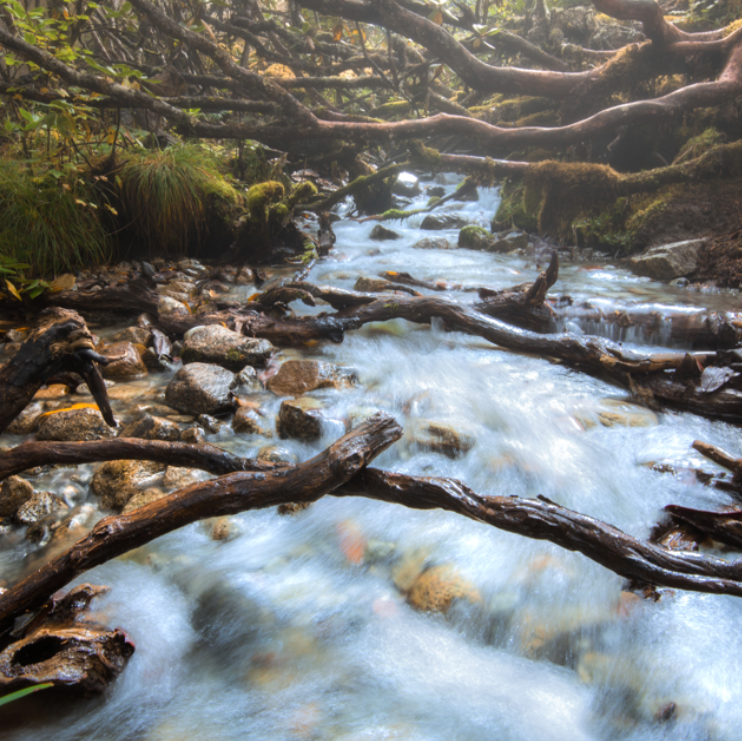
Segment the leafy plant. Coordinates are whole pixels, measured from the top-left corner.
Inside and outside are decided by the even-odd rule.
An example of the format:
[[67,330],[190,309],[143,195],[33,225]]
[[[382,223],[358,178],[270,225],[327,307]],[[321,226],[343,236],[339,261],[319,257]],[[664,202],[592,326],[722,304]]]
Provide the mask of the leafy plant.
[[22,689],[0,698],[0,706],[4,705],[28,695],[53,686],[53,683],[44,683],[42,684]]

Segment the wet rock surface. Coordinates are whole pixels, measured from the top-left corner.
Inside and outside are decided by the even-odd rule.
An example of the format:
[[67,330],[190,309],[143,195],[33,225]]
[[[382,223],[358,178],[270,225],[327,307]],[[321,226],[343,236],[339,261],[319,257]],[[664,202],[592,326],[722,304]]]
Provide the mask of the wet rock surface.
[[276,424],[279,436],[283,438],[294,438],[307,441],[320,439],[321,431],[321,411],[324,405],[319,401],[310,397],[300,397],[296,399],[282,402]]
[[106,378],[134,378],[146,375],[147,370],[136,347],[130,342],[115,342],[104,349],[101,354],[107,357],[119,359],[103,367],[102,371]]
[[218,365],[194,362],[185,366],[178,371],[168,385],[165,396],[167,404],[184,413],[197,414],[205,413],[210,414],[230,409],[233,404],[230,391],[236,386],[236,377],[234,373]]
[[447,229],[460,229],[466,225],[467,221],[465,218],[452,214],[444,214],[436,215],[428,214],[423,220],[420,226],[420,229],[436,231]]
[[115,433],[107,424],[98,410],[89,408],[72,409],[46,414],[39,419],[38,425],[37,440],[44,441],[86,441],[104,439],[113,437]]
[[372,230],[369,236],[370,239],[378,241],[386,241],[399,239],[401,235],[387,228],[380,224],[377,224]]
[[696,270],[702,249],[707,241],[703,239],[695,239],[658,246],[651,248],[639,256],[633,257],[630,261],[631,269],[639,275],[650,277],[656,280],[667,281],[690,275]]
[[454,249],[454,246],[450,243],[448,239],[440,237],[442,238],[425,238],[416,242],[412,246],[413,249],[430,249],[447,250]]
[[124,426],[122,426],[118,436],[123,437],[140,438],[148,440],[153,440],[176,441],[180,439],[180,429],[177,424],[168,420],[153,416],[146,412],[142,412]]
[[239,408],[235,414],[232,423],[232,428],[236,433],[254,435],[258,435],[266,437],[272,437],[272,432],[265,420],[256,410],[245,408]]
[[120,512],[145,483],[163,469],[160,465],[149,461],[113,461],[102,464],[96,471],[91,481],[91,489],[103,508]]
[[352,386],[356,378],[354,372],[324,361],[310,360],[288,360],[281,365],[277,374],[268,380],[266,387],[275,394],[279,396],[289,395],[298,396],[310,391],[323,388],[333,388],[338,389]]
[[26,480],[18,476],[11,476],[2,482],[0,489],[0,517],[5,518],[10,518],[14,517],[19,508],[27,502],[33,496],[34,492],[33,486]]
[[182,357],[184,363],[214,363],[236,372],[241,370],[246,366],[263,366],[275,350],[272,344],[266,340],[249,338],[219,325],[210,325],[195,328],[186,333]]

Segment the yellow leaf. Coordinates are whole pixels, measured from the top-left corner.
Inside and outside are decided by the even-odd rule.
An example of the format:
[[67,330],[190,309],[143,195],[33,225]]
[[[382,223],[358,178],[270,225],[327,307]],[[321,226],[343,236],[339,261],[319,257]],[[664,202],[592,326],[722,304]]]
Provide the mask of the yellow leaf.
[[343,32],[343,23],[338,23],[333,30],[333,38],[335,42],[339,42],[342,38]]
[[9,291],[18,301],[22,301],[22,297],[14,285],[10,281],[6,279],[5,283]]
[[438,10],[434,10],[427,18],[437,25],[442,25],[443,21],[443,16],[442,11]]
[[69,290],[73,288],[76,282],[76,277],[72,274],[62,274],[53,280],[50,286],[50,291],[52,293],[64,290]]
[[98,410],[97,404],[93,403],[77,403],[67,407],[63,408],[49,411],[42,414],[41,417],[46,417],[58,413],[79,409],[89,408]]
[[395,271],[388,271],[387,274],[391,276],[396,276],[398,273]]

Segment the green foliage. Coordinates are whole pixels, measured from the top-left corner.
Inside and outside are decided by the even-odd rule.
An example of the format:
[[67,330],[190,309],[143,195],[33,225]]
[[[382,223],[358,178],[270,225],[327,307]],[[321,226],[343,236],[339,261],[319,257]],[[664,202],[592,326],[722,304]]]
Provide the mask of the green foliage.
[[121,205],[122,213],[144,250],[161,254],[183,254],[190,248],[202,247],[208,234],[208,220],[215,212],[226,219],[242,199],[240,193],[226,181],[219,171],[215,157],[205,148],[194,145],[179,145],[162,150],[141,152],[129,157],[114,174],[115,191]]
[[34,686],[25,688],[0,698],[0,706],[22,698],[23,697],[36,692],[53,686],[53,683],[44,683]]
[[[58,273],[101,262],[110,255],[110,239],[98,215],[100,195],[92,185],[78,177],[56,177],[48,172],[38,176],[20,162],[6,159],[0,161],[0,255],[5,261],[4,266],[13,271],[16,278],[26,280],[24,272],[27,268],[33,274]],[[30,296],[41,285],[28,288]]]

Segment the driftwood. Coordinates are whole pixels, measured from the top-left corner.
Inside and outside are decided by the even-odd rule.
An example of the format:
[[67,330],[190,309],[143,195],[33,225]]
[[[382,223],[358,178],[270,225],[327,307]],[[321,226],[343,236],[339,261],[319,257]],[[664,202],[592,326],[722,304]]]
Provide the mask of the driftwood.
[[48,304],[64,308],[74,309],[78,311],[103,311],[119,313],[133,313],[142,312],[157,313],[160,296],[143,278],[136,278],[124,284],[104,287],[97,290],[70,290],[49,294],[46,300]]
[[29,610],[37,609],[46,599],[81,573],[192,522],[208,517],[232,514],[247,510],[275,506],[288,502],[312,502],[347,481],[376,456],[401,437],[402,431],[392,417],[378,413],[313,458],[300,465],[255,473],[243,472],[231,473],[211,481],[194,484],[125,515],[107,517],[100,521],[87,536],[49,563],[0,595],[0,632],[10,628],[15,618]]
[[95,596],[107,592],[107,588],[81,584],[62,597],[53,597],[34,614],[30,614],[17,621],[11,636],[16,640],[0,652],[0,690],[7,691],[47,683],[86,695],[99,694],[124,668],[135,648],[121,629],[108,630],[80,617]]
[[[377,415],[306,463],[261,473],[243,473],[247,463],[232,456],[215,457],[225,469],[233,465],[235,471],[214,480],[189,486],[129,514],[104,518],[84,539],[0,596],[0,630],[8,630],[15,619],[40,606],[52,593],[84,571],[198,519],[271,506],[312,502],[324,495],[359,496],[399,504],[414,509],[443,509],[527,537],[547,540],[569,550],[578,551],[612,571],[636,582],[707,592],[742,596],[742,561],[729,562],[713,557],[659,546],[639,540],[610,525],[568,509],[543,498],[529,499],[507,496],[481,496],[459,481],[441,478],[415,477],[365,467],[367,462],[401,436],[401,428],[388,416]],[[76,462],[107,460],[109,451],[101,443],[68,443],[80,450]],[[138,455],[150,448],[153,460],[159,460],[160,450],[155,441],[141,441]],[[193,459],[193,466],[213,470],[209,455]]]
[[106,365],[119,359],[115,357],[106,358],[96,352],[91,336],[83,319],[74,311],[52,308],[42,312],[40,324],[30,335],[10,361],[0,371],[0,432],[4,431],[17,415],[26,407],[40,387],[52,377],[61,373],[78,373],[86,382],[106,422],[112,427],[116,425],[107,396],[104,382],[97,365]]
[[689,525],[717,541],[737,549],[742,549],[742,508],[737,507],[724,511],[712,511],[696,509],[672,504],[663,508],[670,514],[672,519]]
[[533,283],[523,284],[499,291],[483,288],[478,291],[481,301],[472,306],[476,311],[499,319],[515,326],[538,332],[553,331],[555,314],[544,302],[548,291],[558,278],[559,266],[558,252],[554,250],[549,265]]

